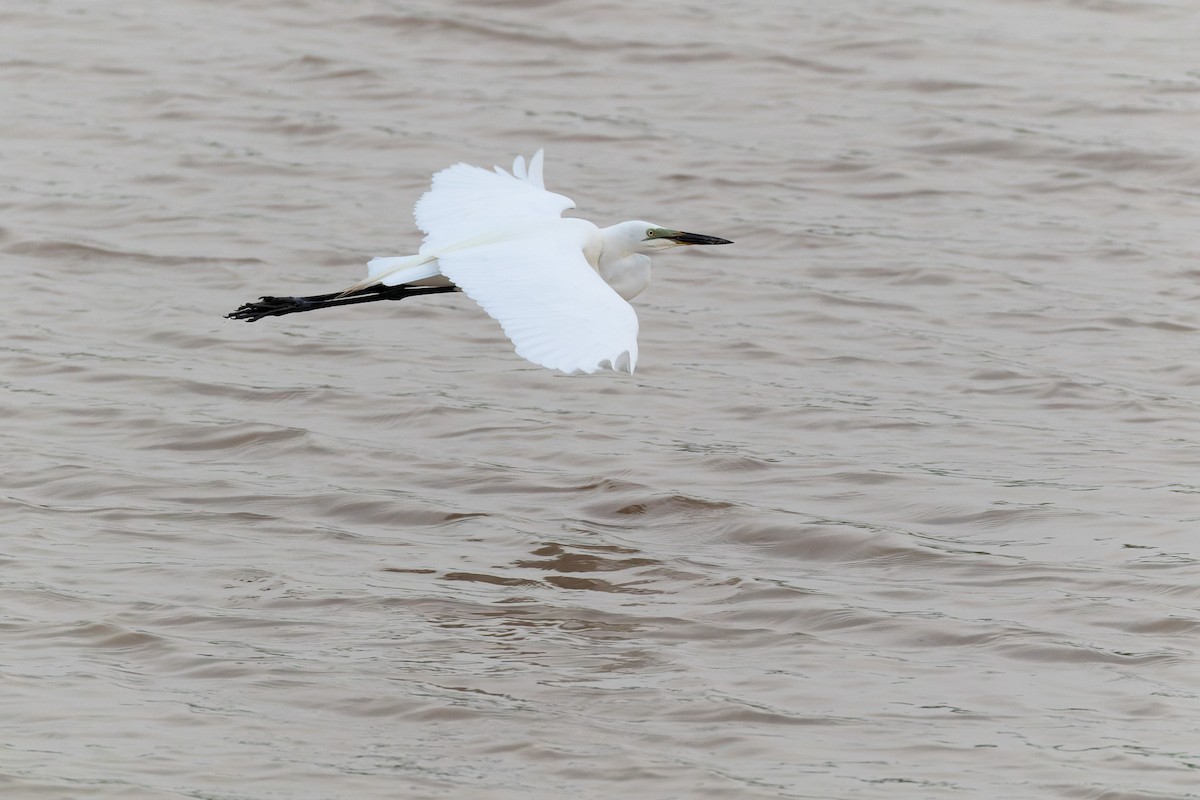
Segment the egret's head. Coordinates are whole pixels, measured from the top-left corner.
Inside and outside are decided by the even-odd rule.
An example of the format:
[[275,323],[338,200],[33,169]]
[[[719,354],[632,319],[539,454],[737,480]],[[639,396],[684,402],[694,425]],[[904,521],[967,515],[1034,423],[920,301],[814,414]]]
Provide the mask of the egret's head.
[[667,249],[683,245],[708,245],[731,244],[730,240],[712,236],[692,233],[660,227],[652,223],[641,221],[635,221],[624,224],[629,226],[631,231],[638,241],[637,249],[642,252],[650,252]]

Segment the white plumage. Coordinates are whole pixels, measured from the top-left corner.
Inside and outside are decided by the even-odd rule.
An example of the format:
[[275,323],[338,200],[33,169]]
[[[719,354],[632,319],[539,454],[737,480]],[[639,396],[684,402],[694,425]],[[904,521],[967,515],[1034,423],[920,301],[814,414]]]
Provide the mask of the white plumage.
[[511,173],[497,167],[490,171],[460,162],[433,175],[431,188],[415,204],[414,217],[425,238],[417,255],[374,258],[368,264],[368,278],[339,294],[302,298],[263,298],[264,303],[248,304],[230,316],[251,321],[266,316],[376,299],[396,299],[396,294],[370,287],[458,287],[498,321],[520,356],[536,364],[568,373],[592,373],[603,368],[633,373],[638,359],[638,318],[627,301],[650,283],[649,253],[685,244],[725,244],[727,240],[662,228],[644,221],[630,221],[602,229],[588,221],[560,216],[575,205],[570,198],[545,190],[541,149],[528,161],[518,155]]

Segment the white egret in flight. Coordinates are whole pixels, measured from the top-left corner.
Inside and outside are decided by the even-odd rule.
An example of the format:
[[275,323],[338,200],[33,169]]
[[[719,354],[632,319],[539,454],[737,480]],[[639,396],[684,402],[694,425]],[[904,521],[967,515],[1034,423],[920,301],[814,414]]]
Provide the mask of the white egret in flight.
[[226,316],[247,321],[334,306],[462,290],[500,324],[520,356],[536,364],[568,373],[592,373],[604,367],[633,373],[637,359],[638,319],[628,300],[645,290],[651,278],[650,254],[678,246],[730,244],[726,239],[668,229],[646,221],[628,221],[601,229],[589,221],[560,215],[575,204],[571,199],[544,189],[543,154],[540,149],[527,164],[522,156],[516,157],[511,174],[496,166],[494,172],[460,162],[433,175],[431,189],[421,197],[414,208],[415,223],[426,235],[417,255],[373,258],[368,264],[368,278],[339,293],[301,297],[261,297]]

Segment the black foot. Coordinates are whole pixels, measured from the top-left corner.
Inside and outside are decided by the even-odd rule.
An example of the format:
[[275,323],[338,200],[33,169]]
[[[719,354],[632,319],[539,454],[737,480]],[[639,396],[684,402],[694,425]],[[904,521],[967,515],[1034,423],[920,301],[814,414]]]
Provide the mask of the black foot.
[[236,310],[226,315],[226,319],[235,319],[253,322],[268,316],[276,316],[310,310],[319,306],[303,297],[282,297],[264,296],[257,302],[252,302],[244,304]]

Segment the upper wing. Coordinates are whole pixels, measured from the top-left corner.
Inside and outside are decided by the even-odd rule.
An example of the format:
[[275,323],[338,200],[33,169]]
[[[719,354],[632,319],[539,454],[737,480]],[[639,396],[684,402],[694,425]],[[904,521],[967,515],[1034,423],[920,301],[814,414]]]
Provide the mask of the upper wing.
[[592,373],[604,367],[632,373],[636,365],[638,322],[634,309],[610,288],[588,263],[583,253],[587,222],[559,219],[511,238],[456,250],[439,256],[440,271],[496,319],[515,346],[517,354],[538,365],[567,372]]
[[422,252],[434,252],[498,232],[508,231],[544,220],[559,218],[564,210],[574,207],[573,201],[565,196],[545,191],[543,181],[543,153],[540,149],[532,158],[527,169],[524,158],[518,155],[511,174],[497,167],[492,172],[460,162],[433,175],[431,189],[420,198],[414,208],[415,222],[426,235]]

